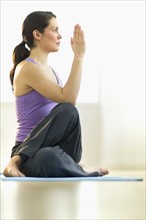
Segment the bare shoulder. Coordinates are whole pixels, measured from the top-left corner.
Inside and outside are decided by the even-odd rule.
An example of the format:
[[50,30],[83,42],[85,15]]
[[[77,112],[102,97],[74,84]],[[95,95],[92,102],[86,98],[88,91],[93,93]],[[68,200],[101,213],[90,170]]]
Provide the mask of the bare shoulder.
[[30,62],[24,61],[23,61],[19,63],[16,68],[14,78],[14,94],[20,96],[18,95],[23,95],[33,90],[33,87],[32,87],[30,82],[37,78],[38,77],[34,77],[41,74],[39,74],[40,71],[38,65],[34,64]]
[[38,65],[31,62],[23,61],[21,62],[17,65],[15,73],[16,73],[16,75],[22,74],[26,74],[24,75],[31,73],[29,72],[34,72],[35,69],[35,72],[39,71],[39,66]]
[[16,82],[20,82],[21,80],[21,84],[29,85],[29,82],[34,81],[34,79],[39,80],[42,75],[44,74],[42,70],[38,64],[35,64],[31,62],[23,61],[19,63],[16,68],[15,72],[14,81]]
[[48,75],[45,70],[38,65],[30,62],[24,61],[22,61],[22,62],[18,64],[17,69],[15,75],[14,85],[15,89],[15,93],[16,95],[20,95],[25,94],[32,90],[36,90],[39,93],[45,97],[50,99],[56,102],[62,102],[64,101],[64,97],[62,91],[62,87],[52,80]]

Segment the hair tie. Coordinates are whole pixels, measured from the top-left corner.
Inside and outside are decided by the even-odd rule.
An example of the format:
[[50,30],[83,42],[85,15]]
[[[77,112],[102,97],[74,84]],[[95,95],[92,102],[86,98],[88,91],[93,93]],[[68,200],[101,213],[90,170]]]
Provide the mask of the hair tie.
[[21,43],[21,45],[23,45],[26,49],[30,51],[30,49],[27,44],[28,43],[23,40]]

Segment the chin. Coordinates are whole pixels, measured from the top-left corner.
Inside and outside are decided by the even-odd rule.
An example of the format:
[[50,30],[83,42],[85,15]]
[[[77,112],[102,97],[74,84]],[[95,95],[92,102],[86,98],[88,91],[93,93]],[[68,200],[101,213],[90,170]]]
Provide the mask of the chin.
[[58,52],[59,50],[59,48],[55,48],[57,49],[52,50],[52,52]]
[[48,49],[48,53],[54,52],[58,52],[59,51],[59,47],[56,47]]

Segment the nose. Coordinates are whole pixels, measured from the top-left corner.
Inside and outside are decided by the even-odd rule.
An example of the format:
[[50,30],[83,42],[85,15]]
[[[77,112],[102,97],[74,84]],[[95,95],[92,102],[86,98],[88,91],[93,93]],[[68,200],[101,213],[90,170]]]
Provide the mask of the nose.
[[60,33],[58,35],[58,39],[62,39],[62,37]]

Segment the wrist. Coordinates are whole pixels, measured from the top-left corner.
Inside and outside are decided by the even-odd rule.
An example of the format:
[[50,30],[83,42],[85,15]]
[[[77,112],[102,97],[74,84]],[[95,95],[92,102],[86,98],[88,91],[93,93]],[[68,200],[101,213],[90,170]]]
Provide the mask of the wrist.
[[82,55],[74,55],[74,60],[79,60],[80,61],[81,60],[82,61],[84,57],[84,55],[80,56]]

